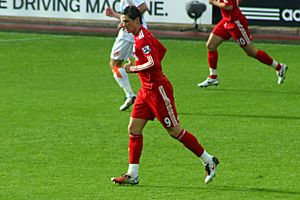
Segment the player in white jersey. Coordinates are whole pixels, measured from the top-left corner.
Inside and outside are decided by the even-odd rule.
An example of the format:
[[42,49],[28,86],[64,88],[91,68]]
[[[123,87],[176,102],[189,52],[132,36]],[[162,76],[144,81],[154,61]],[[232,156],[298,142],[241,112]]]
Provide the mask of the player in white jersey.
[[[119,85],[124,91],[126,95],[125,102],[120,106],[120,110],[123,111],[127,109],[134,103],[136,96],[131,87],[128,75],[122,66],[123,61],[129,59],[133,54],[133,45],[134,39],[132,34],[127,32],[127,30],[123,27],[121,22],[118,26],[119,31],[118,35],[112,48],[110,59],[110,66],[112,70],[115,79]],[[148,7],[145,0],[121,0],[119,10],[120,11],[116,12],[111,8],[106,8],[105,12],[106,16],[112,17],[116,18],[120,20],[121,14],[127,6],[135,6],[139,9],[142,14],[148,10]],[[146,28],[146,23],[144,17],[142,17],[143,26]]]

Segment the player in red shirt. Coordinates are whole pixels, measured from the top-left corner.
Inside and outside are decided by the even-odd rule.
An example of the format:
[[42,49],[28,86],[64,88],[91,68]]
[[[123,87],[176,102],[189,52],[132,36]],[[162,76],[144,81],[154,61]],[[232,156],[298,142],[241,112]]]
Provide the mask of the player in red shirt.
[[224,41],[229,39],[232,37],[243,49],[247,54],[249,56],[255,58],[261,62],[272,67],[276,69],[277,74],[278,78],[278,84],[282,84],[285,78],[287,67],[285,64],[281,64],[272,58],[265,52],[256,48],[252,42],[252,37],[249,31],[248,26],[248,22],[245,16],[241,12],[238,6],[239,0],[209,0],[209,3],[220,8],[223,19],[217,24],[210,35],[208,40],[206,44],[208,51],[208,63],[210,71],[209,77],[204,81],[198,84],[199,87],[206,87],[219,84],[219,80],[217,74],[218,51],[217,50],[218,46]]
[[129,136],[129,142],[128,146],[129,152],[129,165],[127,173],[124,174],[118,177],[113,177],[112,182],[120,184],[138,184],[138,169],[143,146],[143,139],[142,132],[148,121],[157,118],[171,136],[181,142],[187,148],[193,152],[203,163],[206,170],[205,183],[209,183],[214,177],[217,164],[219,163],[218,159],[208,154],[198,141],[195,136],[180,126],[174,100],[172,85],[162,71],[162,67],[161,62],[166,52],[166,48],[147,30],[141,26],[141,16],[139,10],[134,6],[128,6],[121,17],[122,21],[127,30],[134,35],[134,46],[135,66],[132,62],[127,64],[124,67],[127,72],[138,73],[141,84],[142,85],[137,95],[132,111],[128,128]]

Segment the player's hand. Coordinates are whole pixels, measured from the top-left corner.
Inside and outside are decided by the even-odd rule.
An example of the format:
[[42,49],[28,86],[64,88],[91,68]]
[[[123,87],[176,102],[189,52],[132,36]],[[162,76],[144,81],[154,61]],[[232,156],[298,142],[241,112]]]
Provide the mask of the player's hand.
[[133,65],[127,64],[126,64],[123,66],[126,72],[128,73],[132,72],[130,70],[130,67]]
[[109,7],[105,9],[105,15],[110,17],[114,17],[115,12],[114,11],[112,8]]
[[133,66],[133,63],[130,59],[129,57],[127,60],[129,62],[127,63],[122,67],[124,67],[126,72],[129,73],[131,72],[130,69],[131,66]]
[[219,0],[209,0],[209,4],[214,5],[214,2]]
[[118,30],[123,29],[124,29],[124,25],[121,21],[118,25]]

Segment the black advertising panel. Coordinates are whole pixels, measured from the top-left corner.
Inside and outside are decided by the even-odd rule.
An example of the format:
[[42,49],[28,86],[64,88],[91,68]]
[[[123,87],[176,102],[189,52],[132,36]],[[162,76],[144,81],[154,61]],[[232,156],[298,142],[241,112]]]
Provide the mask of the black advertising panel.
[[[240,8],[242,12],[248,19],[250,25],[271,26],[287,26],[300,27],[300,0],[271,0],[273,1],[267,0],[242,0],[240,4]],[[220,10],[214,6],[213,11],[213,25],[219,22],[221,18]]]

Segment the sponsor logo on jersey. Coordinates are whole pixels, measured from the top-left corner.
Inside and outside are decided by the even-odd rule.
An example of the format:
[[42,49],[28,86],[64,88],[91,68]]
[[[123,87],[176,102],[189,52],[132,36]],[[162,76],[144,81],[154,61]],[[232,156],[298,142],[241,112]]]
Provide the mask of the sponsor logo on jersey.
[[147,46],[142,47],[142,49],[144,53],[145,54],[149,54],[151,51],[150,47],[148,46],[150,45],[145,45]]

